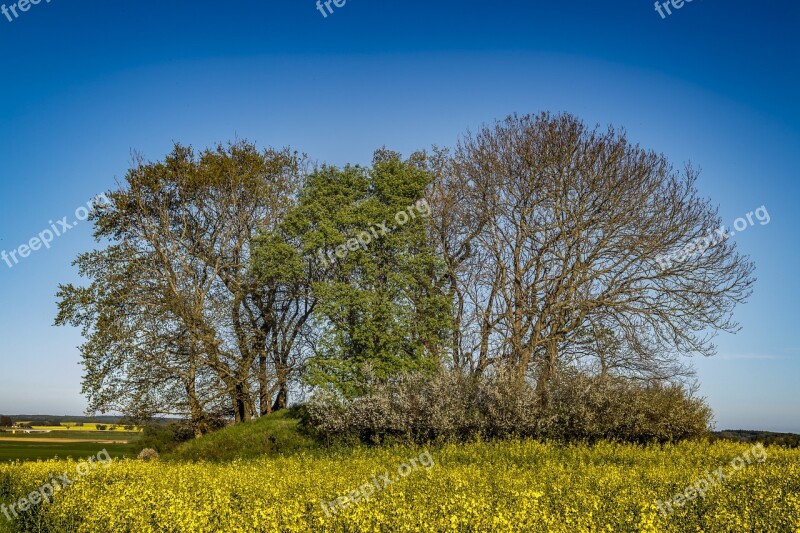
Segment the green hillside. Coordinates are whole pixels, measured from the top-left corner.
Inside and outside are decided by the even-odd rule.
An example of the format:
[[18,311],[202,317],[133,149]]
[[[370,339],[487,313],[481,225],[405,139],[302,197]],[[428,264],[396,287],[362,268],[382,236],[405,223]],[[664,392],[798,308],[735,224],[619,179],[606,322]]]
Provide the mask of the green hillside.
[[167,459],[189,461],[226,461],[238,458],[244,459],[313,449],[318,446],[313,439],[298,430],[299,419],[293,417],[292,410],[285,410],[263,417],[251,422],[234,425],[182,444],[164,458]]

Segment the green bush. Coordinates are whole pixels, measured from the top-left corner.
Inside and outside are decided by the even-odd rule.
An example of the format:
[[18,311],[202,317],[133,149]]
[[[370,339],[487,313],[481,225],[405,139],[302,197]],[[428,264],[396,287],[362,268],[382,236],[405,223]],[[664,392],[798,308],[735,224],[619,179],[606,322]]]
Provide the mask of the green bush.
[[173,423],[166,424],[148,424],[144,426],[142,433],[142,437],[136,441],[136,445],[135,452],[138,454],[143,450],[148,448],[156,450],[159,454],[163,454],[173,450],[182,443],[186,442],[194,438],[194,433],[187,423]]

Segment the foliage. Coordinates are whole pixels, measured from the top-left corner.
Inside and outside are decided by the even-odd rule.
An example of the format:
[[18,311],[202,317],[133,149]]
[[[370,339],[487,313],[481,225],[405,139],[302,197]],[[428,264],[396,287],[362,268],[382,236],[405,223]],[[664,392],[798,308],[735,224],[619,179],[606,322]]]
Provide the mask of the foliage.
[[175,422],[167,424],[148,424],[144,426],[142,437],[136,441],[136,448],[137,452],[146,449],[155,449],[158,453],[163,454],[174,449],[180,444],[188,441],[194,438],[194,433],[190,423],[183,422],[181,423]]
[[156,461],[160,459],[159,453],[155,450],[151,448],[145,448],[138,453],[137,459],[143,461]]
[[[320,330],[314,357],[309,363],[306,381],[312,385],[332,385],[348,397],[363,392],[368,366],[373,377],[386,380],[393,376],[415,371],[433,370],[444,353],[443,344],[451,329],[449,299],[433,282],[442,266],[427,238],[428,210],[423,195],[433,179],[414,159],[404,161],[395,153],[383,150],[376,153],[372,167],[323,167],[310,175],[302,191],[298,208],[288,216],[286,232],[299,238],[307,255],[317,255],[318,276],[312,287],[318,304],[314,317]],[[364,244],[348,248],[342,258],[331,252],[365,234]],[[398,222],[398,213],[405,214]]]
[[791,433],[779,433],[763,431],[741,430],[727,430],[719,432],[714,432],[712,437],[716,439],[732,440],[739,442],[760,442],[766,445],[775,445],[793,448],[800,448],[800,435]]
[[[81,327],[87,342],[80,348],[86,372],[82,383],[92,411],[119,411],[138,420],[160,413],[186,417],[196,438],[214,429],[210,421],[223,416],[242,423],[287,407],[290,386],[304,383],[318,392],[308,411],[313,428],[330,435],[365,441],[492,438],[517,435],[566,440],[672,441],[704,434],[712,417],[706,405],[677,384],[692,374],[680,356],[715,353],[712,331],[736,331],[733,310],[749,298],[755,266],[728,239],[667,265],[662,258],[712,233],[721,223],[717,208],[695,188],[699,173],[690,166],[677,170],[664,156],[631,143],[623,130],[592,128],[571,114],[513,115],[464,136],[455,149],[416,153],[407,159],[385,148],[377,151],[370,166],[320,166],[308,172],[305,157],[288,149],[262,151],[245,141],[198,152],[179,144],[160,162],[137,157],[124,182],[92,216],[97,240],[107,247],[78,256],[76,263],[89,286],[61,285],[56,323]],[[172,436],[151,436],[162,448],[175,445]]]
[[607,439],[637,442],[668,442],[706,435],[711,422],[711,411],[704,401],[677,385],[654,384],[646,385],[611,376],[594,377],[576,373],[564,373],[550,386],[550,400],[545,404],[529,382],[519,382],[512,371],[500,371],[485,376],[469,377],[458,371],[444,370],[432,377],[420,374],[397,379],[387,384],[376,381],[367,394],[357,398],[347,398],[332,390],[317,393],[307,405],[307,423],[329,438],[378,442],[397,440],[421,443],[438,439],[463,441],[475,438],[504,438],[512,435],[569,441]]
[[258,235],[276,229],[290,205],[301,173],[302,157],[288,149],[258,151],[251,143],[241,142],[198,152],[178,144],[161,162],[146,162],[139,156],[118,189],[107,193],[111,203],[100,206],[92,215],[95,238],[107,246],[79,256],[75,262],[88,285],[61,285],[56,324],[80,327],[87,341],[80,347],[85,374],[82,387],[89,399],[89,411],[120,412],[137,420],[160,414],[185,416],[193,421],[197,436],[209,430],[204,418],[227,408],[238,421],[269,412],[273,405],[283,408],[294,366],[290,364],[297,323],[285,322],[287,302],[268,285],[260,283],[251,271],[251,253]]

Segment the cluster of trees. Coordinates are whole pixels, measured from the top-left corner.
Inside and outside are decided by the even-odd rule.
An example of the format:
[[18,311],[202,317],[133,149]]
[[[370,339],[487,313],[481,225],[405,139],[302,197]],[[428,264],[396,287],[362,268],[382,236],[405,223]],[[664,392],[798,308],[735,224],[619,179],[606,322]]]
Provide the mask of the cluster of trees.
[[[556,384],[568,373],[625,380],[645,386],[685,380],[692,374],[681,356],[714,353],[713,333],[737,329],[730,316],[736,304],[746,300],[753,282],[753,265],[726,240],[691,261],[661,269],[656,259],[720,226],[719,214],[695,189],[697,174],[690,166],[676,171],[664,157],[629,142],[622,131],[591,128],[572,115],[512,116],[467,136],[453,149],[435,148],[406,157],[384,149],[376,152],[371,166],[316,166],[291,149],[260,150],[245,141],[200,152],[178,145],[162,162],[136,160],[120,188],[107,194],[112,203],[98,207],[92,217],[101,249],[80,255],[75,262],[89,284],[60,286],[58,324],[82,327],[86,342],[81,348],[85,372],[83,387],[93,411],[117,411],[138,420],[159,414],[186,416],[199,436],[227,417],[243,422],[287,406],[290,391],[302,385],[346,399],[365,397],[377,388],[413,376],[452,372],[474,380],[504,372],[518,385],[530,384],[540,405],[558,402]],[[342,255],[330,253],[380,223],[392,229]],[[396,214],[424,199],[430,214],[393,225]]]
[[[120,427],[117,425],[98,424],[95,426],[97,431],[115,431]],[[123,429],[127,431],[133,431],[136,427],[132,425],[125,425]],[[81,427],[84,424],[80,424]]]

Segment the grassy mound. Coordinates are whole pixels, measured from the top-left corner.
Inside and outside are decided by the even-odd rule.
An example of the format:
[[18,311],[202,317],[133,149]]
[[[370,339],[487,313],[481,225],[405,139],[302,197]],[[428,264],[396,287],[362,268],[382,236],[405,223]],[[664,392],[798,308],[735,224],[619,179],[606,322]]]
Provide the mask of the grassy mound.
[[180,461],[208,461],[217,462],[261,457],[267,455],[283,454],[315,449],[318,443],[298,430],[299,419],[293,417],[293,411],[284,410],[248,423],[237,424],[209,434],[201,438],[184,443],[165,456],[165,458]]

